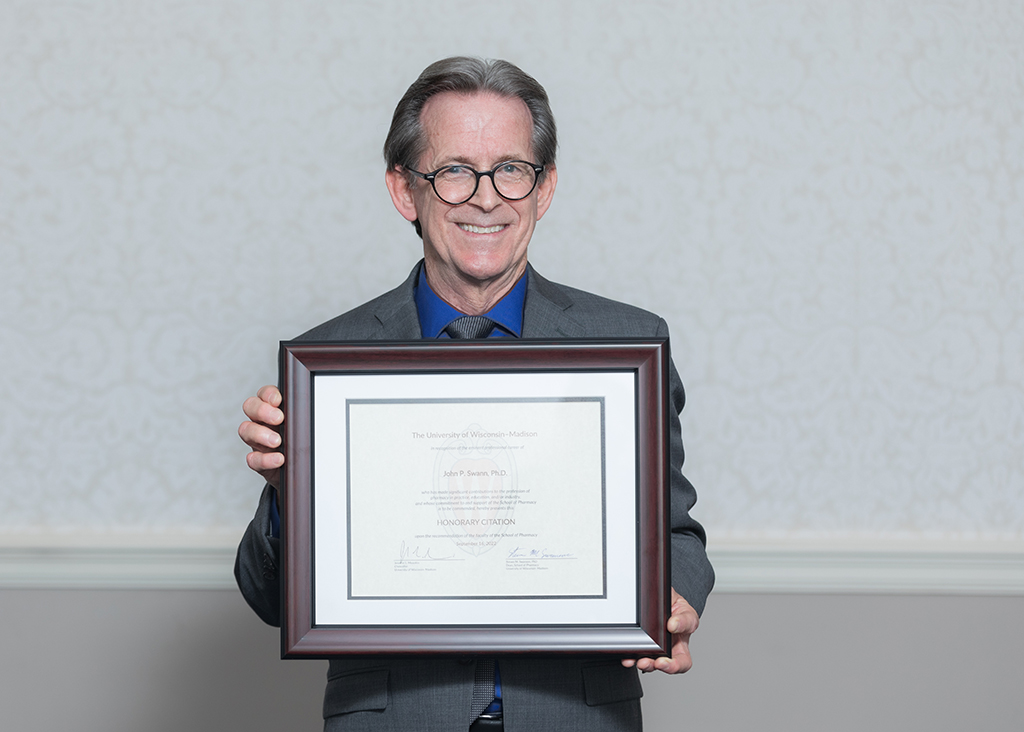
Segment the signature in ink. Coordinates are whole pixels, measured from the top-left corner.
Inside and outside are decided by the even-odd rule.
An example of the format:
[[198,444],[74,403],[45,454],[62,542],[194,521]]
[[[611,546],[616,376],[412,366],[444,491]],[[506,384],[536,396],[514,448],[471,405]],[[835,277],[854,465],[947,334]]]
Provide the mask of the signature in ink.
[[517,546],[509,551],[507,557],[509,559],[521,558],[536,559],[563,559],[574,558],[574,553],[570,552],[551,552],[545,548],[541,549],[532,549],[519,547]]
[[418,545],[410,548],[403,539],[400,546],[399,561],[445,561],[455,559],[455,553],[447,556],[434,556],[430,547],[423,549]]

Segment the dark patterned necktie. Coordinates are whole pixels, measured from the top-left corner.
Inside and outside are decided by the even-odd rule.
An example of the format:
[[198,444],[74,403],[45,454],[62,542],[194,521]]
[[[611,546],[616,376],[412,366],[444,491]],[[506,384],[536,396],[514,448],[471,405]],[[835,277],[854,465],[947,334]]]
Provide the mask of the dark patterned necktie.
[[444,330],[453,339],[471,339],[486,338],[491,332],[495,326],[495,322],[489,318],[482,316],[462,316],[451,321]]
[[491,659],[479,659],[475,668],[474,684],[471,703],[471,716],[474,720],[495,700],[495,661]]

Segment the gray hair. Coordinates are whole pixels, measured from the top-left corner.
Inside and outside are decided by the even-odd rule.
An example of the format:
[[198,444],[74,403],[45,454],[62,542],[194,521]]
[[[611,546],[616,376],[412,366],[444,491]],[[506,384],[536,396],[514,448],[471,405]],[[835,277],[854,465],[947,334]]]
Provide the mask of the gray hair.
[[[556,125],[545,90],[535,79],[510,62],[502,60],[491,60],[460,56],[443,59],[429,65],[409,88],[396,106],[383,151],[388,170],[398,167],[415,169],[427,145],[420,118],[423,108],[429,98],[439,93],[452,92],[463,94],[491,92],[503,97],[521,99],[530,111],[533,125],[532,143],[534,162],[546,167],[554,164],[557,145]],[[413,224],[422,236],[418,221]]]

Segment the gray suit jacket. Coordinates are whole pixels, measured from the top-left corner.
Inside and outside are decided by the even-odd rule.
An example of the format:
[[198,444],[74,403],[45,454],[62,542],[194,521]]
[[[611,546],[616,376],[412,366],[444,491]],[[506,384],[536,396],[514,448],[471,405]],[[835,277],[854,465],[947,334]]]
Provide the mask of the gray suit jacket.
[[[373,658],[337,658],[330,661],[324,705],[325,731],[378,732],[463,732],[468,729],[475,662],[473,658]],[[543,730],[573,732],[620,732],[641,730],[640,704],[641,688],[636,669],[624,669],[618,660],[577,657],[536,658],[511,656],[500,658],[505,729],[512,732]],[[646,311],[547,281],[530,268],[523,324],[523,338],[659,337],[669,333],[664,319]],[[678,416],[670,421],[671,499],[671,584],[700,614],[715,578],[706,554],[704,530],[687,513],[697,499],[693,488],[682,474],[683,450]],[[403,285],[302,335],[302,339],[333,341],[384,340],[414,340],[422,337],[413,294],[421,264],[416,266]],[[278,540],[270,536],[270,489],[268,485],[239,547],[234,574],[244,597],[259,616],[270,625],[280,625],[280,589],[278,575]],[[670,401],[678,415],[684,404],[684,391],[674,365],[670,365]]]

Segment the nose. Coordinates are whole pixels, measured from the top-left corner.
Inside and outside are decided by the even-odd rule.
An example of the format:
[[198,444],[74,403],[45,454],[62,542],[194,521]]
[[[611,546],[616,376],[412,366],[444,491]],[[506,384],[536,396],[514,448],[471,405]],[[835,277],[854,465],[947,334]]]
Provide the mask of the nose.
[[486,211],[496,208],[503,200],[495,188],[493,180],[493,170],[489,173],[484,173],[480,177],[476,191],[469,202],[477,206]]

